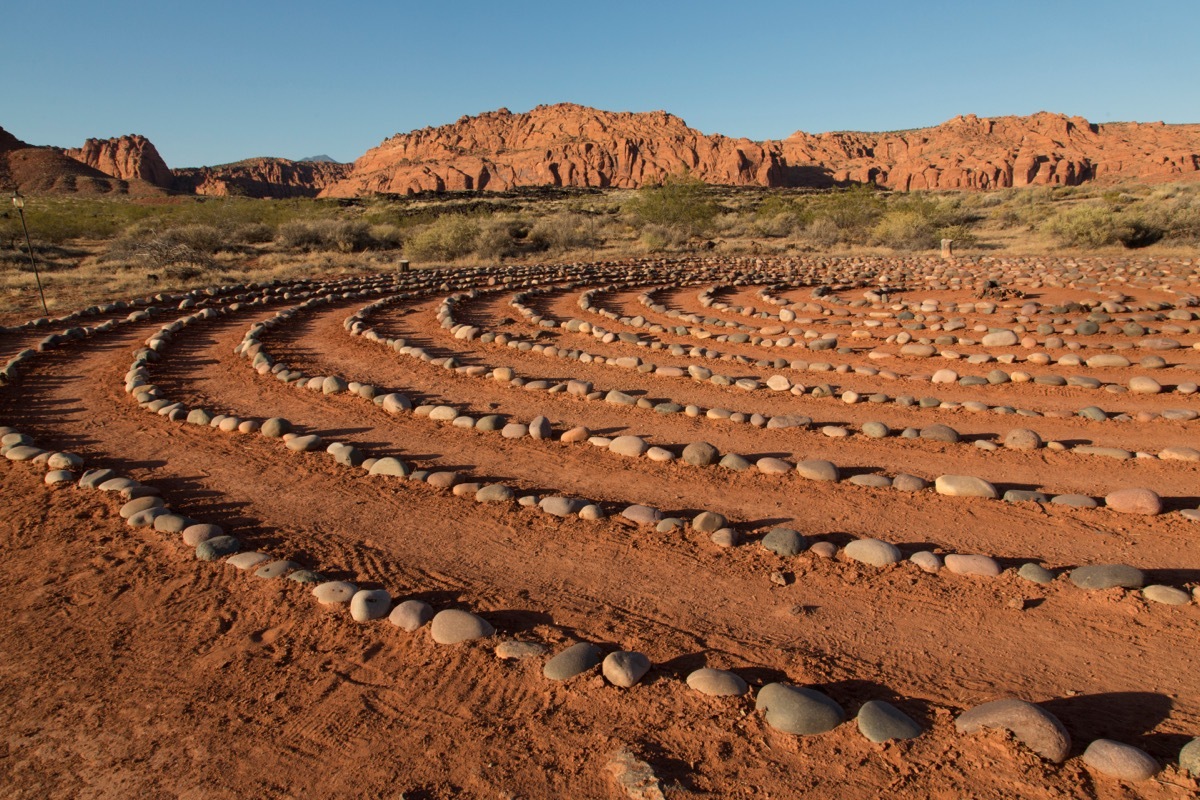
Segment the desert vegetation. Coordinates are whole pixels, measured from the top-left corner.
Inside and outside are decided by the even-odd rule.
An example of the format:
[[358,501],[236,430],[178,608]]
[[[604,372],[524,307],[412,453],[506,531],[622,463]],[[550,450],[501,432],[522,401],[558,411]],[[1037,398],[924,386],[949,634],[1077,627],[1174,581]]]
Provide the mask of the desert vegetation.
[[[82,286],[108,285],[110,297],[140,285],[177,289],[216,279],[290,277],[311,269],[391,269],[402,257],[417,266],[494,264],[711,252],[724,255],[897,254],[932,252],[948,237],[958,253],[1185,252],[1200,242],[1200,186],[1193,184],[1110,187],[1038,187],[987,192],[890,192],[862,185],[829,190],[736,189],[708,186],[684,174],[635,190],[534,190],[500,193],[454,193],[341,200],[269,200],[181,197],[134,201],[52,197],[31,198],[26,210],[38,265],[67,296]],[[17,303],[32,280],[19,221],[13,209],[0,210],[0,262],[5,290]]]

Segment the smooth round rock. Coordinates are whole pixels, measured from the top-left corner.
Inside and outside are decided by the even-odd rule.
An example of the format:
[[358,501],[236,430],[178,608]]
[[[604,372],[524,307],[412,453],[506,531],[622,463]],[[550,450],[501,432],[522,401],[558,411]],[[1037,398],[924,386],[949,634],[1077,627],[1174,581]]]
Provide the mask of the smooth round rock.
[[1027,562],[1020,567],[1017,572],[1018,576],[1028,581],[1041,585],[1047,585],[1053,582],[1055,576],[1053,572],[1038,564],[1031,562]]
[[254,574],[256,577],[264,579],[278,579],[287,575],[300,569],[300,565],[292,561],[284,559],[279,559],[268,562],[257,568]]
[[380,475],[396,477],[405,477],[410,474],[409,467],[403,462],[396,458],[388,456],[376,459],[371,465],[368,471],[369,475]]
[[60,483],[72,482],[76,476],[70,470],[60,469],[48,471],[45,476],[44,481],[47,485],[52,485]]
[[1014,698],[1008,698],[985,703],[961,714],[955,721],[956,728],[960,734],[970,734],[984,728],[997,728],[1009,731],[1028,748],[1044,758],[1056,763],[1062,763],[1069,755],[1071,739],[1063,725],[1055,716],[1036,705]]
[[697,515],[692,521],[692,528],[700,532],[711,533],[727,526],[727,521],[724,516],[716,512],[704,511]]
[[1136,589],[1143,587],[1145,578],[1142,570],[1123,564],[1083,565],[1071,571],[1069,577],[1072,583],[1081,588],[1089,590],[1104,590],[1112,588]]
[[1171,586],[1156,584],[1157,585],[1146,586],[1142,591],[1143,596],[1152,602],[1168,605],[1183,605],[1192,601],[1189,592]]
[[761,541],[761,546],[777,555],[785,557],[794,556],[804,551],[807,546],[807,541],[804,536],[795,530],[783,527],[777,527],[770,530]]
[[610,443],[608,449],[615,454],[631,457],[638,457],[645,453],[650,447],[641,437],[629,435],[615,437]]
[[935,481],[935,489],[939,494],[956,497],[978,497],[990,499],[998,499],[999,495],[995,487],[987,481],[977,477],[961,475],[941,475]]
[[477,502],[488,503],[508,502],[513,500],[515,496],[514,490],[504,484],[498,483],[485,485],[475,492],[474,498]]
[[431,628],[431,636],[435,642],[446,645],[459,643],[492,636],[495,632],[494,627],[481,617],[470,612],[457,609],[447,609],[437,613],[432,619]]
[[1179,756],[1180,769],[1194,777],[1200,777],[1200,736],[1193,739],[1182,747]]
[[943,565],[941,557],[931,551],[926,550],[913,553],[909,560],[925,572],[933,574],[939,572]]
[[496,656],[503,660],[522,660],[544,656],[549,652],[549,648],[540,643],[514,640],[504,640],[497,645],[494,650]]
[[1113,492],[1105,496],[1105,506],[1120,513],[1147,515],[1156,515],[1162,512],[1162,501],[1158,494],[1149,488],[1129,488]]
[[1050,504],[1057,505],[1063,505],[1074,508],[1087,509],[1096,508],[1100,505],[1095,499],[1085,495],[1075,494],[1065,494],[1055,496],[1050,499]]
[[434,616],[433,608],[427,603],[413,599],[409,599],[397,604],[392,610],[388,618],[390,623],[397,627],[410,632],[414,632],[432,620]]
[[882,567],[902,561],[901,551],[891,543],[871,538],[856,539],[845,546],[844,552],[847,557],[855,561],[876,567]]
[[227,535],[220,535],[199,543],[196,547],[195,554],[198,561],[213,561],[224,556],[234,554],[241,548],[241,543],[237,538]]
[[1136,747],[1107,739],[1098,739],[1089,744],[1082,756],[1084,763],[1101,773],[1117,779],[1134,782],[1148,780],[1160,771],[1158,762],[1142,750]]
[[202,523],[197,523],[186,528],[181,532],[184,544],[191,546],[197,546],[203,542],[223,535],[224,531],[220,526]]
[[1018,428],[1009,431],[1005,436],[1004,441],[1004,446],[1008,449],[1022,451],[1035,450],[1041,447],[1043,442],[1039,434],[1031,429]]
[[232,566],[241,571],[250,570],[272,560],[271,556],[264,553],[252,551],[248,551],[235,554],[225,561],[225,565]]
[[945,566],[948,571],[955,574],[985,577],[996,577],[1001,574],[1002,569],[998,562],[989,556],[966,554],[949,554],[944,557]]
[[660,510],[651,507],[635,504],[625,508],[620,514],[620,516],[639,525],[656,525],[662,520],[664,515]]
[[919,435],[921,439],[952,444],[958,443],[961,438],[958,432],[949,426],[944,424],[939,423],[922,428]]
[[580,500],[561,496],[549,496],[541,499],[537,505],[543,512],[555,516],[562,517],[566,517],[574,515],[587,504]]
[[876,421],[870,421],[862,424],[861,429],[862,433],[869,438],[880,439],[888,437],[891,433],[890,429],[885,423]]
[[317,585],[312,591],[313,595],[321,605],[328,606],[343,605],[349,603],[353,596],[358,591],[358,587],[351,583],[344,581],[327,581]]
[[546,678],[557,681],[564,681],[594,668],[601,663],[601,651],[599,647],[589,642],[580,642],[566,648],[548,661],[543,668],[543,673]]
[[291,423],[287,420],[282,418],[275,417],[267,419],[263,422],[259,430],[260,434],[269,438],[280,438],[284,435],[292,431]]
[[359,590],[352,597],[350,601],[350,612],[352,619],[358,622],[364,622],[388,616],[391,606],[392,597],[386,590],[380,589],[372,590]]
[[689,687],[703,694],[711,696],[740,696],[746,694],[749,688],[745,680],[735,673],[730,671],[710,668],[700,668],[690,673],[687,677],[686,681]]
[[819,459],[800,460],[796,465],[796,472],[802,477],[812,480],[835,482],[840,479],[839,468],[830,461]]
[[724,527],[715,531],[711,534],[710,539],[713,543],[721,547],[737,547],[741,542],[741,534],[733,528],[728,527]]
[[798,735],[814,735],[832,730],[845,720],[844,710],[830,698],[811,689],[780,683],[770,683],[758,691],[756,709],[764,714],[767,723],[772,727],[783,732]]
[[166,504],[161,497],[153,496],[145,496],[128,502],[121,507],[119,514],[123,519],[128,519],[138,513],[149,509],[158,508],[165,508]]
[[915,738],[924,731],[919,724],[894,706],[884,701],[870,700],[861,707],[856,719],[860,733],[871,742],[880,743],[890,740],[905,740]]
[[900,491],[911,492],[922,491],[929,487],[929,482],[919,477],[908,474],[903,473],[895,475],[892,481],[892,488]]
[[628,688],[638,683],[650,669],[651,663],[647,656],[639,652],[633,651],[616,651],[606,656],[602,663],[602,673],[607,680],[614,685],[623,688]]
[[694,442],[684,448],[681,458],[687,464],[695,466],[709,466],[719,461],[720,455],[716,447],[706,442]]

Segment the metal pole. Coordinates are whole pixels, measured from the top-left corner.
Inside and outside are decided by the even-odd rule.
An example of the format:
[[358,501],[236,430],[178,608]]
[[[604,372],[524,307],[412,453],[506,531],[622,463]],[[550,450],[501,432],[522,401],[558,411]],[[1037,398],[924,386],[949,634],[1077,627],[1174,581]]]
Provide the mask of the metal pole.
[[24,215],[22,206],[18,206],[17,209],[21,220],[24,233],[27,243],[27,248],[31,266],[34,272],[44,312],[48,318],[49,314],[40,277],[33,254],[32,247]]

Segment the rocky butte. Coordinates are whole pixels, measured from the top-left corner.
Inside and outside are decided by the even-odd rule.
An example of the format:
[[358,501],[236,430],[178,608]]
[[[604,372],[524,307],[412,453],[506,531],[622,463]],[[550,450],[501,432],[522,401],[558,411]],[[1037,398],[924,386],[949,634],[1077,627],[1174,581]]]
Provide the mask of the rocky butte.
[[56,194],[111,195],[116,194],[136,196],[160,195],[165,192],[159,187],[138,178],[125,178],[109,173],[73,158],[59,148],[34,146],[24,142],[0,128],[0,189],[6,192],[16,188],[26,194]]
[[171,188],[174,181],[174,176],[152,143],[142,135],[127,135],[103,140],[93,138],[86,140],[82,147],[63,150],[64,154],[103,173],[124,180],[142,180],[162,188]]
[[175,170],[174,188],[178,191],[211,196],[228,196],[232,195],[261,198],[313,197],[346,176],[351,169],[350,165],[329,161],[294,161],[278,158],[254,158],[220,166],[179,169]]
[[504,191],[522,187],[598,187],[635,188],[686,171],[708,183],[734,186],[817,187],[869,182],[892,190],[987,189],[1033,185],[1071,185],[1128,181],[1148,183],[1200,179],[1200,124],[1168,125],[1161,123],[1091,123],[1083,118],[1043,112],[1023,117],[959,116],[935,127],[883,133],[837,132],[810,134],[799,131],[784,139],[760,141],[702,133],[668,112],[612,112],[559,103],[516,114],[505,109],[464,117],[452,124],[396,134],[348,165],[329,161],[256,158],[218,166],[169,170],[151,142],[138,135],[89,140],[76,150],[31,146],[0,130],[0,182],[38,192],[150,193],[170,191],[199,195],[263,197],[353,197],[375,194],[407,195],[425,191]]
[[452,124],[393,136],[358,159],[348,175],[320,192],[322,196],[345,197],[374,193],[406,194],[429,190],[506,190],[521,186],[634,187],[685,170],[706,182],[736,186],[818,187],[850,182],[871,182],[890,189],[984,189],[1031,185],[1072,185],[1095,180],[1169,181],[1200,178],[1200,126],[1132,123],[1093,124],[1082,118],[1044,112],[1025,117],[981,118],[963,115],[935,127],[888,133],[796,133],[783,140],[762,142],[703,134],[666,112],[611,112],[560,103],[516,115],[505,109],[460,119]]

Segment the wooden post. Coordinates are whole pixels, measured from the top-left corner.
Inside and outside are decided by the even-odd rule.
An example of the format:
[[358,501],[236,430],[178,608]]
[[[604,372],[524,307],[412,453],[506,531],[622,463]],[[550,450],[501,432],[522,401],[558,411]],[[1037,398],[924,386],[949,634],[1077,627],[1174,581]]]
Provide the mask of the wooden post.
[[946,259],[953,258],[953,254],[952,250],[953,246],[953,239],[943,238],[941,241],[941,257]]

